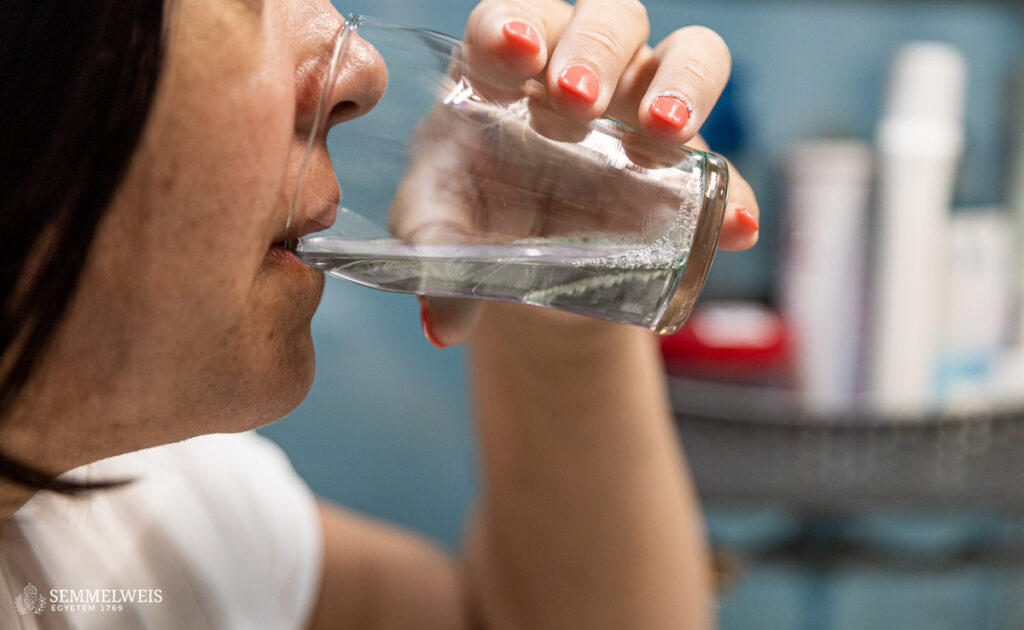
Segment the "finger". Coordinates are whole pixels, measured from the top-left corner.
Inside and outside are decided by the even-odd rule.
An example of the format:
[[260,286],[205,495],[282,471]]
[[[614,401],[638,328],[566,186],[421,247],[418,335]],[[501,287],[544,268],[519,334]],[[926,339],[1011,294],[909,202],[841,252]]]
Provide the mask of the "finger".
[[[488,168],[494,161],[477,142],[479,130],[463,125],[453,125],[446,109],[435,109],[411,141],[414,158],[392,202],[389,218],[389,232],[403,241],[414,244],[446,243],[455,244],[506,233],[517,235],[536,223],[536,213],[544,204],[519,202],[505,189],[522,190],[527,182],[502,186],[503,180],[494,178]],[[462,343],[469,338],[480,316],[482,304],[472,300],[421,296],[421,321],[424,334],[431,343],[441,348]],[[501,216],[489,211],[492,204],[502,208]],[[529,169],[513,169],[513,174],[526,173]]]
[[638,119],[642,128],[660,138],[680,144],[688,141],[697,133],[724,89],[731,71],[731,57],[727,46],[718,34],[705,27],[693,26],[678,30],[656,46],[651,54],[658,67],[638,106]]
[[468,340],[480,319],[484,303],[479,300],[431,297],[419,296],[421,307],[421,323],[424,334],[428,341],[439,348],[460,344]]
[[469,167],[469,157],[460,144],[456,132],[446,137],[426,127],[422,137],[415,137],[410,143],[415,155],[392,200],[388,222],[388,231],[403,241],[413,243],[430,243],[459,242],[473,236],[472,209],[464,204],[451,202],[472,197],[471,183],[465,175]]
[[[752,247],[758,242],[760,217],[759,206],[754,191],[747,181],[729,160],[726,160],[729,170],[729,193],[719,241],[719,249],[730,251],[741,251]],[[688,143],[688,147],[703,151],[710,151],[706,142],[699,134]]]
[[739,251],[749,249],[757,243],[759,237],[760,217],[759,207],[754,193],[750,185],[737,171],[733,165],[729,163],[730,180],[729,187],[729,194],[718,248],[729,251]]
[[584,119],[594,119],[607,109],[622,74],[636,53],[645,43],[649,33],[649,27],[646,10],[639,0],[585,0],[575,4],[572,18],[551,55],[547,71],[546,84],[553,101],[566,113]]
[[509,82],[519,82],[539,75],[546,64],[548,53],[569,22],[572,15],[572,7],[560,0],[484,0],[471,13],[467,23],[465,39],[472,52],[481,51],[485,54],[479,59],[480,63],[491,63],[506,71]]
[[727,206],[718,248],[725,251],[742,251],[752,248],[759,241],[759,222],[754,211],[747,208],[747,204],[737,203],[731,203]]

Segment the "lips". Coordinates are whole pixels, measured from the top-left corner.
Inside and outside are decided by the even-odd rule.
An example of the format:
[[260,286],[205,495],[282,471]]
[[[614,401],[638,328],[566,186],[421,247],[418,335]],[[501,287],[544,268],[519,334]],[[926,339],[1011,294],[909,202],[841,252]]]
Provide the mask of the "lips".
[[283,229],[277,234],[269,245],[264,260],[281,269],[290,269],[294,271],[308,271],[312,269],[299,259],[296,254],[297,240],[308,234],[318,232],[331,226],[336,216],[338,201],[336,196],[335,200],[326,202],[318,206],[319,209],[311,213],[296,212],[292,219],[292,226]]
[[273,243],[293,247],[298,239],[308,234],[324,230],[334,224],[341,197],[341,189],[328,161],[326,167],[321,165],[319,159],[311,159],[307,167],[307,172],[291,211],[290,225],[282,223],[280,232],[275,235]]
[[295,241],[305,235],[321,231],[331,226],[335,221],[339,199],[326,202],[310,216],[302,217],[300,213],[296,213],[297,216],[293,216],[291,225],[284,228],[277,234],[272,242],[273,245],[282,245],[293,246]]
[[341,189],[330,160],[325,142],[320,141],[307,149],[298,177],[298,193],[293,201],[290,217],[290,225],[286,225],[286,219],[282,220],[281,231],[275,235],[273,243],[294,245],[296,240],[308,234],[324,230],[334,224],[341,199]]

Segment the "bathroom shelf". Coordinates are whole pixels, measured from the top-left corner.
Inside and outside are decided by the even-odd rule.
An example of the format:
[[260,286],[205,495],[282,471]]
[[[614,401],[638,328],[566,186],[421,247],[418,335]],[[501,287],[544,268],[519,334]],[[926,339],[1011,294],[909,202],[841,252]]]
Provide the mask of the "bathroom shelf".
[[915,419],[886,418],[855,411],[827,417],[806,413],[784,392],[670,378],[670,389],[683,444],[702,499],[712,505],[777,506],[809,513],[834,514],[870,509],[958,510],[989,509],[1024,513],[1024,409],[979,408],[952,413],[938,413]]

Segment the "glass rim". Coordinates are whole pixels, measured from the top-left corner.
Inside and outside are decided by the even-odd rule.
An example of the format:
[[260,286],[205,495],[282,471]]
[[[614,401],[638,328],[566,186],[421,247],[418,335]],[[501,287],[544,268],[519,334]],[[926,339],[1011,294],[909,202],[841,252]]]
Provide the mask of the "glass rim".
[[676,288],[666,307],[651,329],[660,334],[672,334],[682,327],[690,315],[708,277],[712,262],[717,252],[729,188],[729,167],[725,159],[712,152],[701,151],[704,157],[704,193],[694,236],[686,263],[682,268]]
[[403,31],[415,34],[422,38],[432,40],[455,49],[463,44],[460,39],[436,30],[423,27],[419,27],[392,20],[355,13],[349,13],[334,36],[334,43],[326,77],[318,98],[313,124],[301,159],[285,225],[286,242],[287,246],[294,246],[294,240],[289,237],[293,220],[300,195],[308,161],[316,141],[325,123],[326,101],[331,88],[337,79],[341,61],[345,56],[353,33],[357,34],[361,26],[365,26]]

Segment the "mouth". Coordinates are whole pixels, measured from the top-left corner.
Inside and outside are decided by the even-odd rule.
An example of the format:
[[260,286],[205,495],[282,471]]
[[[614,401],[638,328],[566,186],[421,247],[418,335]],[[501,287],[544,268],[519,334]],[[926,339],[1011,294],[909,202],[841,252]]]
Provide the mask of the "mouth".
[[293,264],[306,265],[295,255],[299,240],[304,236],[321,231],[330,227],[335,221],[340,194],[337,199],[332,198],[322,203],[316,211],[303,217],[304,213],[297,213],[298,220],[292,222],[291,226],[283,228],[270,242],[266,256],[271,261]]
[[317,211],[307,216],[303,216],[303,213],[297,213],[297,221],[293,221],[291,225],[286,227],[274,237],[270,247],[282,247],[294,250],[298,242],[303,236],[325,230],[333,224],[336,219],[337,207],[340,202],[340,195],[336,198],[332,198],[322,203]]

